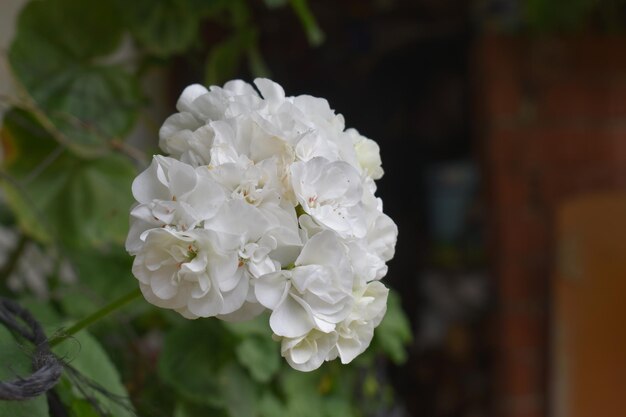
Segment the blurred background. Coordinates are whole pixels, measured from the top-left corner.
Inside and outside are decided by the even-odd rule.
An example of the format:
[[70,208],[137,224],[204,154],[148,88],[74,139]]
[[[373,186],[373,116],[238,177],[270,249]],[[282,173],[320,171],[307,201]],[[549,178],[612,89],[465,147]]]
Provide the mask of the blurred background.
[[[65,148],[90,162],[111,151],[133,161],[106,167],[105,172],[139,169],[157,151],[157,128],[173,109],[181,88],[192,83],[220,84],[229,79],[267,76],[280,83],[289,95],[308,94],[323,97],[354,127],[379,143],[385,172],[377,191],[400,230],[397,250],[385,279],[402,301],[373,347],[375,354],[351,373],[348,392],[327,397],[341,387],[340,368],[323,371],[311,385],[322,401],[307,411],[293,411],[285,381],[276,396],[284,409],[264,405],[259,415],[347,415],[451,417],[626,417],[626,238],[626,3],[622,0],[272,0],[259,1],[177,0],[127,2],[116,10],[76,0],[3,0],[0,4],[0,107],[6,116],[3,134],[5,207],[4,216],[2,290],[26,300],[50,300],[57,314],[70,318],[82,311],[60,301],[104,288],[100,282],[87,289],[61,291],[95,269],[86,259],[121,257],[107,242],[112,223],[92,225],[93,216],[120,217],[115,208],[131,202],[115,193],[131,180],[117,176],[104,185],[94,176],[79,187],[99,186],[96,199],[111,207],[107,212],[90,207],[89,197],[75,197],[71,207],[53,202],[48,186],[33,180],[33,169],[49,170],[51,150],[41,152],[43,132],[71,138]],[[166,332],[169,321],[141,311],[127,318],[140,351],[161,352],[163,336],[152,331],[155,321]],[[120,374],[140,416],[157,389],[127,369]],[[88,229],[90,235],[79,238],[99,254],[72,257],[77,238],[69,232]],[[48,272],[28,272],[33,256],[51,263]],[[193,416],[196,404],[181,406],[162,400],[180,416]],[[125,344],[103,330],[104,345],[114,349]],[[27,3],[47,3],[28,16],[17,17]],[[67,209],[87,213],[80,222],[67,220]],[[30,206],[40,207],[46,220],[22,212]],[[16,183],[31,192],[32,201],[15,191]],[[329,402],[345,401],[339,408],[314,408]],[[130,358],[110,354],[118,367]],[[26,259],[24,268],[14,266],[16,254]],[[258,415],[240,413],[226,406],[227,415]],[[38,223],[53,223],[50,234]],[[73,196],[76,189],[58,185]],[[42,283],[41,274],[56,276]]]

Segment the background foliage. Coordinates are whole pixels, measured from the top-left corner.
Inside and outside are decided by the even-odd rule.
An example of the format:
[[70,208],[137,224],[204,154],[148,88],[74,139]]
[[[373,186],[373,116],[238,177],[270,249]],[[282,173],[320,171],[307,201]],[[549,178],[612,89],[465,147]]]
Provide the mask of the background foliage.
[[[207,84],[220,83],[237,75],[244,66],[252,76],[269,76],[269,65],[264,62],[258,42],[261,35],[255,24],[251,4],[243,0],[154,0],[88,2],[81,0],[35,0],[28,3],[19,17],[16,36],[7,55],[21,93],[1,101],[8,106],[0,132],[2,144],[2,233],[13,238],[9,254],[0,270],[0,291],[28,306],[51,333],[137,286],[130,272],[131,260],[123,248],[132,198],[129,187],[136,173],[145,167],[150,155],[130,145],[126,139],[150,104],[140,81],[154,68],[171,69],[182,56],[202,63]],[[290,369],[280,357],[278,344],[271,339],[265,315],[250,323],[230,324],[211,319],[188,321],[139,301],[121,314],[58,346],[56,352],[70,364],[56,392],[71,416],[126,416],[139,415],[187,417],[203,415],[239,417],[375,415],[391,405],[392,391],[384,379],[385,356],[398,364],[405,360],[404,346],[410,338],[409,326],[396,296],[391,296],[387,316],[377,331],[372,347],[349,367],[330,362],[314,373],[299,373]],[[12,363],[10,370],[0,366],[0,379],[28,372],[29,352],[0,328],[0,364]],[[265,0],[263,8],[291,7],[313,47],[325,39],[305,0]],[[0,402],[0,415],[39,417],[54,415],[43,397],[24,403]],[[45,254],[46,264],[39,277],[45,283],[11,286],[8,282],[36,260],[29,258],[29,250]],[[207,28],[220,32],[218,40],[207,45],[201,34]],[[132,44],[133,60],[120,59],[119,51]]]

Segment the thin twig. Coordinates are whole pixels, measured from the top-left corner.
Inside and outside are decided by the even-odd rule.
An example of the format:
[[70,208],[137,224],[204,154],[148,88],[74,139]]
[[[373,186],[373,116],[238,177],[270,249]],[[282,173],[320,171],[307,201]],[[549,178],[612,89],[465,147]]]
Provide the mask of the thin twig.
[[62,342],[76,333],[118,309],[124,306],[141,295],[141,291],[139,289],[135,289],[127,294],[98,310],[92,314],[79,321],[69,328],[61,333],[51,338],[49,342],[51,347],[53,347]]

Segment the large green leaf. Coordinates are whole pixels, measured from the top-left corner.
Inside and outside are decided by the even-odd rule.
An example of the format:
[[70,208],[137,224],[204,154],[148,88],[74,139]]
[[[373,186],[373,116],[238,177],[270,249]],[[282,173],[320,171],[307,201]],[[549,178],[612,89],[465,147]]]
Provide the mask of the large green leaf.
[[240,363],[246,367],[254,379],[259,382],[268,382],[280,367],[281,363],[280,353],[278,344],[272,340],[268,329],[265,337],[261,336],[252,336],[245,339],[237,346],[236,351],[237,357]]
[[[315,372],[304,373],[285,367],[281,373],[280,384],[286,400],[286,411],[284,415],[303,417],[333,417],[337,416],[350,417],[354,415],[350,404],[352,397],[353,384],[337,387],[341,381],[337,375],[331,375],[329,366],[324,366]],[[349,373],[345,366],[341,372]]]
[[19,225],[26,233],[45,242],[57,240],[71,247],[83,247],[87,245],[99,245],[109,241],[122,243],[127,232],[128,212],[133,200],[130,189],[135,170],[127,159],[117,154],[91,160],[80,159],[57,145],[29,113],[15,109],[6,115],[3,133],[3,140],[11,150],[4,165],[6,172],[13,178],[13,182],[4,184],[7,201],[18,218]]
[[[61,296],[60,301],[66,314],[72,317],[82,318],[92,313],[97,306],[101,306],[118,299],[127,294],[138,286],[137,281],[131,274],[132,259],[121,246],[110,245],[101,248],[74,250],[68,254],[78,278],[77,283],[59,288],[58,292]],[[127,318],[131,312],[134,317],[137,312],[150,308],[148,303],[142,302],[135,302],[123,309]],[[111,331],[115,332],[114,327],[119,325],[115,320],[108,320],[98,325],[103,326],[111,326]]]
[[388,299],[388,305],[386,314],[380,325],[376,328],[374,341],[395,363],[400,364],[405,362],[407,357],[406,346],[411,340],[412,336],[410,324],[402,309],[399,296],[394,291],[390,291]]
[[[5,381],[12,380],[29,375],[31,372],[31,360],[24,349],[3,326],[0,326],[0,380]],[[46,396],[42,395],[34,399],[26,401],[0,401],[0,416],[15,417],[48,417],[48,408]]]
[[225,407],[231,417],[255,417],[257,407],[256,388],[253,382],[245,372],[233,362],[220,371],[219,379],[221,390],[221,394],[224,400]]
[[[86,379],[69,378],[72,382],[72,391],[73,395],[72,408],[77,409],[87,409],[92,407],[82,401],[84,392],[96,400],[100,408],[112,417],[134,417],[134,413],[125,388],[121,381],[119,373],[102,347],[93,337],[83,330],[54,348],[54,352],[60,357],[64,359]],[[76,385],[80,385],[80,390]],[[102,390],[106,390],[105,394]]]
[[104,149],[110,139],[122,136],[128,132],[134,123],[140,101],[139,87],[136,79],[119,66],[98,64],[96,58],[111,54],[119,44],[122,33],[119,12],[112,1],[90,2],[78,0],[31,1],[23,10],[18,21],[17,32],[9,51],[9,60],[15,74],[35,101],[59,131],[59,135],[77,152],[91,155]]
[[271,332],[269,326],[269,314],[265,313],[258,316],[250,320],[239,322],[224,322],[223,325],[232,333],[238,337],[239,342],[235,350],[238,361],[247,369],[255,380],[262,383],[268,382],[276,373],[280,369],[281,363],[279,344],[272,339]]
[[270,417],[285,416],[286,414],[285,405],[269,390],[265,390],[259,402],[258,408],[260,416],[265,417]]
[[[166,57],[172,54],[182,52],[187,49],[197,36],[200,16],[193,8],[189,0],[135,0],[123,2],[124,14],[129,28],[141,44],[151,53],[160,57]],[[208,3],[215,3],[213,0]]]
[[194,402],[214,407],[225,407],[225,403],[220,378],[220,374],[226,365],[234,361],[234,341],[232,337],[215,319],[191,321],[172,330],[165,338],[164,345],[159,362],[159,372],[161,379],[169,384],[183,397]]
[[179,402],[176,406],[174,412],[173,417],[200,417],[204,416],[211,417],[229,417],[229,416],[226,410],[216,408],[212,408],[204,405],[192,404],[194,403]]

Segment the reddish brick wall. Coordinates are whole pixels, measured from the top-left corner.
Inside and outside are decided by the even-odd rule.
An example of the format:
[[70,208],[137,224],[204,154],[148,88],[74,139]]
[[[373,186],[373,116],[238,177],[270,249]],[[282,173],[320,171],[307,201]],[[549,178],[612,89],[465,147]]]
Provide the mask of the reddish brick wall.
[[549,367],[548,360],[549,336],[550,278],[553,267],[554,212],[562,201],[583,192],[626,187],[626,38],[522,39],[487,35],[478,41],[474,56],[476,111],[490,206],[491,257],[498,298],[497,314],[494,321],[496,354],[494,382],[495,416],[532,417],[547,416]]

